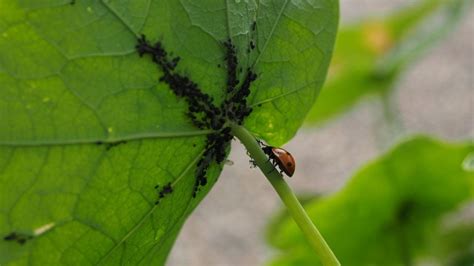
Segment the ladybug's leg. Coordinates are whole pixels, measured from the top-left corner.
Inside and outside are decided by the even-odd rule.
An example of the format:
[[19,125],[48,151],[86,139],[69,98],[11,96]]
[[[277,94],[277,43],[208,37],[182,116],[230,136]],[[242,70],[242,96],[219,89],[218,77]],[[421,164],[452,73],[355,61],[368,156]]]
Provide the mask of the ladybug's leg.
[[[272,161],[271,164],[272,162],[273,169],[266,174],[269,174],[276,170],[277,165],[278,165],[276,161]],[[272,158],[269,158],[269,162],[270,160]]]

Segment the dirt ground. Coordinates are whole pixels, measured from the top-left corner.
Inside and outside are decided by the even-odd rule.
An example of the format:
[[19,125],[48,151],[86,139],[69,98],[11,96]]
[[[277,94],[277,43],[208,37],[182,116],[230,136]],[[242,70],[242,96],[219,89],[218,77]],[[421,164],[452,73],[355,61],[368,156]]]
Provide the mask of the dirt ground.
[[[264,242],[264,228],[272,214],[281,207],[280,201],[270,185],[258,170],[249,168],[248,158],[240,143],[234,142],[230,158],[235,165],[225,167],[219,181],[210,193],[187,221],[181,232],[169,258],[167,266],[224,266],[261,265],[274,253]],[[472,7],[468,14],[449,37],[432,49],[407,72],[398,83],[394,101],[400,112],[400,117],[406,131],[410,133],[425,133],[445,139],[456,140],[474,139],[474,11]],[[319,128],[303,129],[285,147],[293,153],[297,161],[297,173],[288,183],[299,193],[327,193],[339,189],[346,181],[353,171],[388,148],[381,132],[385,126],[380,115],[380,105],[378,101],[370,99],[355,107],[353,111]],[[384,15],[397,8],[416,3],[414,0],[341,0],[341,24],[352,22],[371,14]]]

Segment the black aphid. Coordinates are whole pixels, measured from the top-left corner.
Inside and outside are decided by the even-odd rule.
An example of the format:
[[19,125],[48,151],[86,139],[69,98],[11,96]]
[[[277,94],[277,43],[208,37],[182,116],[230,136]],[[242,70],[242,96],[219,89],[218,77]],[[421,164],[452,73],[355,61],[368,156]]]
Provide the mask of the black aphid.
[[160,191],[157,191],[158,195],[158,199],[155,203],[155,204],[159,204],[160,200],[161,199],[165,197],[167,195],[172,193],[173,191],[172,185],[171,182],[169,182],[160,189],[159,188],[161,187],[158,185],[156,185],[155,188],[156,189]]
[[163,198],[165,195],[170,194],[173,192],[173,189],[170,182],[168,183],[164,186],[163,187],[159,193],[159,198]]
[[108,151],[114,147],[118,146],[119,145],[127,143],[126,141],[107,142],[101,141],[96,141],[95,144],[100,146],[103,145],[104,145],[106,150]]
[[254,20],[251,27],[252,31],[255,31],[257,26],[256,20],[255,22]]
[[250,47],[252,50],[255,49],[256,46],[255,45],[254,41],[250,41]]
[[14,241],[22,245],[26,243],[29,240],[33,238],[32,236],[24,234],[13,232],[2,238],[6,241]]

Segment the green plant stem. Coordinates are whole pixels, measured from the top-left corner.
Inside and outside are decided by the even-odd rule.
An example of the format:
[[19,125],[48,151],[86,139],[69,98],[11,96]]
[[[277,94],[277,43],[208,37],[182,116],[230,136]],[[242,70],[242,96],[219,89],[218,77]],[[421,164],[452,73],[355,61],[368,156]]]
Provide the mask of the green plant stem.
[[318,230],[309,217],[293,192],[281,175],[274,167],[268,159],[266,154],[262,150],[260,146],[257,142],[254,136],[243,127],[235,124],[231,125],[233,135],[239,139],[246,148],[250,155],[272,185],[294,219],[319,257],[323,265],[331,266],[340,264],[338,260]]

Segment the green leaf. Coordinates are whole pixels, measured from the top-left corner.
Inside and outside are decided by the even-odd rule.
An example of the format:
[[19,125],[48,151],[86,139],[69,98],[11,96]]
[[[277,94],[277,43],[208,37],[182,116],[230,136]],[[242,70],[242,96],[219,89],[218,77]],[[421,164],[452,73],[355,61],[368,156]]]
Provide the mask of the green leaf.
[[310,125],[314,125],[328,120],[346,111],[368,95],[387,95],[394,88],[395,82],[398,78],[412,63],[451,31],[468,8],[471,1],[467,0],[425,0],[416,6],[411,6],[387,18],[372,18],[356,24],[343,27],[338,34],[334,55],[329,72],[328,79],[320,96],[310,112],[306,121]]
[[440,265],[455,266],[470,266],[474,260],[474,214],[471,209],[474,205],[474,201],[468,203],[471,208],[463,208],[447,216],[444,222],[444,224],[440,233],[439,241],[433,243],[434,247],[432,252],[434,260],[440,262]]
[[[175,96],[166,84],[158,82],[162,73],[149,58],[140,58],[135,50],[137,39],[143,32],[151,42],[160,40],[168,50],[181,58],[177,71],[188,76],[218,103],[225,97],[226,69],[217,66],[223,63],[225,57],[222,42],[231,37],[236,47],[241,68],[252,67],[259,76],[252,86],[249,101],[255,110],[245,122],[246,128],[275,144],[286,142],[294,135],[314,101],[325,76],[332,51],[338,22],[338,3],[334,0],[317,0],[306,2],[283,0],[262,1],[120,0],[62,0],[24,1],[6,0],[0,3],[0,236],[8,238],[13,233],[27,239],[23,245],[12,241],[0,240],[0,264],[74,265],[103,264],[162,265],[185,219],[216,181],[222,166],[213,164],[208,172],[209,184],[193,199],[196,164],[205,149],[206,134],[211,131],[195,129],[186,116],[187,104]],[[172,183],[174,191],[155,205],[157,198],[155,184],[163,185]],[[248,52],[251,40],[257,46]]]
[[[342,190],[333,195],[307,203],[305,208],[343,265],[409,265],[405,263],[416,261],[419,255],[428,252],[431,244],[440,240],[438,232],[442,215],[454,209],[462,202],[474,197],[474,170],[463,168],[463,162],[469,153],[474,153],[474,145],[470,143],[455,145],[442,143],[425,137],[418,137],[401,144],[385,155],[364,167],[357,173]],[[318,260],[289,216],[284,216],[272,225],[268,233],[270,244],[283,252],[270,265],[317,265]]]

